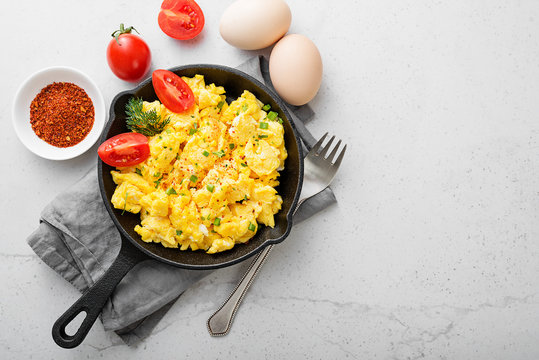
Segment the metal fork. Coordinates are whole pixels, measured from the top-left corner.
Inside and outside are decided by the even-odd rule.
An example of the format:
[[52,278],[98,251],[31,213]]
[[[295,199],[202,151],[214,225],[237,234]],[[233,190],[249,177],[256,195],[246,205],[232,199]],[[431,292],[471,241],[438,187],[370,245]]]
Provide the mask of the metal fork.
[[[300,199],[294,212],[295,213],[302,203],[309,198],[317,194],[326,188],[332,181],[343,159],[346,149],[346,144],[342,149],[338,155],[336,155],[341,144],[341,140],[339,140],[334,148],[326,158],[326,156],[336,136],[331,137],[327,144],[323,146],[322,145],[328,134],[327,132],[312,148],[304,159],[304,177],[302,190],[300,195]],[[209,333],[213,336],[223,336],[228,333],[235,315],[246,293],[258,272],[261,268],[274,245],[270,245],[266,247],[257,255],[240,281],[228,298],[218,310],[208,319],[207,324]]]

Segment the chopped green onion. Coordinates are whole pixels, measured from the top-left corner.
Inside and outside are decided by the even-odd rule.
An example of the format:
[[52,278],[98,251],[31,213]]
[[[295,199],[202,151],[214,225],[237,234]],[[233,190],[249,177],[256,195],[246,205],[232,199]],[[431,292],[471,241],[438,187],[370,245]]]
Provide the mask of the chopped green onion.
[[192,118],[195,118],[195,116],[193,115],[189,116]]
[[124,207],[122,212],[121,215],[123,215],[126,210],[127,200],[128,195],[128,191],[126,191],[125,199],[124,203]]
[[223,150],[219,150],[218,152],[214,152],[212,153],[220,158],[224,157],[225,155],[225,151]]
[[196,133],[196,130],[192,128],[189,130],[189,135],[194,135],[192,134]]
[[264,138],[268,138],[268,135],[265,135],[261,134],[263,135],[258,135],[259,140],[260,139]]
[[182,234],[182,230],[176,230],[176,235],[179,236]]
[[242,108],[242,112],[248,111],[246,110],[249,108],[248,104],[243,104]]
[[220,224],[221,219],[219,218],[215,218],[213,223],[215,226],[219,226]]
[[239,114],[239,109],[236,113],[236,116],[240,115]]
[[213,192],[215,187],[213,184],[208,184],[206,187],[209,192]]
[[194,183],[196,183],[198,179],[198,177],[194,175],[191,175],[190,177],[190,181]]
[[196,131],[198,128],[198,123],[196,122],[193,123],[193,127]]
[[167,195],[177,195],[177,193],[173,187],[171,187],[167,189],[166,192]]
[[140,176],[142,176],[141,170],[139,168],[135,168],[135,173],[139,175]]
[[262,129],[268,129],[268,123],[266,122],[260,122],[260,126],[258,126]]
[[206,157],[207,157],[211,154],[207,151],[205,150],[201,153]]
[[246,167],[247,167],[247,164],[245,163],[241,163],[241,166]]
[[153,176],[156,177],[158,177],[162,174],[160,172],[156,172],[156,174],[155,172]]
[[271,120],[275,120],[278,116],[277,112],[271,111],[267,114],[267,118],[269,118]]
[[278,117],[277,120],[280,124],[283,124],[283,122],[282,118]]
[[254,224],[250,223],[249,224],[248,228],[249,230],[254,232],[256,230],[256,226]]
[[267,104],[263,106],[262,109],[262,110],[267,111],[271,109],[271,108],[270,104]]
[[225,102],[224,100],[223,100],[219,102],[217,106],[220,110],[223,106]]
[[231,143],[230,142],[229,147],[231,150],[235,148],[235,144]]

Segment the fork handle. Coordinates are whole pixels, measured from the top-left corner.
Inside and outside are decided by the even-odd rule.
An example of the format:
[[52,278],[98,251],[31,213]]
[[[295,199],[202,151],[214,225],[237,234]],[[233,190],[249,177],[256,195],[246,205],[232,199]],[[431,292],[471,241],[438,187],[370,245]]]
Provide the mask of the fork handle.
[[[225,336],[230,330],[231,325],[235,315],[244,297],[262,266],[266,260],[270,252],[275,245],[269,245],[258,254],[255,257],[248,269],[236,287],[227,299],[215,313],[211,315],[207,322],[208,330],[211,336]],[[308,197],[301,197],[293,213],[294,216],[301,205]]]
[[207,325],[210,335],[215,336],[225,336],[229,331],[236,312],[240,305],[246,293],[268,256],[274,245],[269,245],[260,252],[253,261],[246,272],[243,277],[229,297],[222,305],[207,321]]

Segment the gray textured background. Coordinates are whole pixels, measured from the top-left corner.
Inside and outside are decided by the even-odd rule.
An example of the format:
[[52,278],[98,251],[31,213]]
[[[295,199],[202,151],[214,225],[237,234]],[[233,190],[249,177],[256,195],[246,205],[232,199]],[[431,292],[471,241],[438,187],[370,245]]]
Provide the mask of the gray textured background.
[[12,97],[19,84],[32,72],[51,65],[69,65],[85,71],[100,87],[108,104],[116,93],[132,86],[113,77],[105,61],[105,48],[111,33],[121,21],[136,26],[151,46],[154,66],[167,67],[188,63],[218,63],[235,66],[257,52],[238,51],[221,40],[216,26],[228,1],[199,0],[208,24],[200,39],[182,44],[163,35],[155,23],[160,2],[91,2],[54,0],[45,2],[5,2],[0,23],[5,53],[0,60],[4,75],[1,90],[0,120],[4,126],[0,134],[2,181],[0,201],[2,212],[0,270],[0,352],[2,358],[121,358],[144,359],[150,356],[198,358],[288,358],[471,359],[539,359],[539,259],[539,136],[539,1],[464,0],[434,1],[421,0],[325,2],[301,0],[289,1],[293,16],[291,31],[307,34],[319,46],[325,66],[321,91],[311,104],[317,115],[308,126],[316,137],[330,130],[350,144],[347,156],[333,186],[339,204],[298,225],[284,244],[276,248],[244,302],[229,336],[217,339],[208,336],[204,323],[233,287],[238,275],[231,269],[216,272],[186,293],[157,326],[153,335],[135,349],[125,347],[117,337],[96,325],[83,345],[72,351],[59,350],[49,337],[51,324],[77,297],[79,293],[34,256],[24,240],[35,227],[41,208],[65,187],[77,180],[95,162],[92,152],[67,162],[52,162],[35,157],[19,143],[9,122]]

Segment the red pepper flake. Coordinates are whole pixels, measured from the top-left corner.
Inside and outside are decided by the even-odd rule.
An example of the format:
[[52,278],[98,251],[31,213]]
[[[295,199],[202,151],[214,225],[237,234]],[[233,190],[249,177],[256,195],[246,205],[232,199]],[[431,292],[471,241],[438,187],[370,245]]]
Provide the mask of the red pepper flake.
[[41,90],[39,94],[35,97],[30,106],[30,122],[33,130],[39,138],[56,147],[70,147],[76,145],[84,139],[93,127],[95,115],[93,103],[85,91],[75,84],[66,82],[54,82]]

